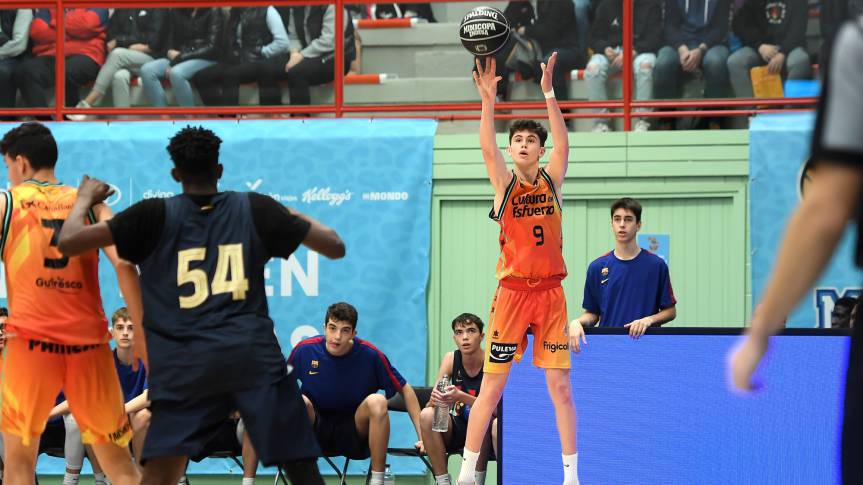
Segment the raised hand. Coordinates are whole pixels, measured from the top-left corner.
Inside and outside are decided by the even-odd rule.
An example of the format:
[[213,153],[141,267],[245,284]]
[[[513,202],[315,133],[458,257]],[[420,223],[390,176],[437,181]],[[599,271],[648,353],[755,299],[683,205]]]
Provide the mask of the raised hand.
[[541,88],[544,93],[552,90],[553,86],[552,82],[554,69],[556,62],[557,52],[553,52],[546,63],[541,63],[542,77],[540,83]]
[[485,67],[482,66],[479,58],[475,59],[476,69],[473,73],[473,78],[477,87],[480,96],[483,101],[494,101],[497,93],[497,84],[503,78],[496,75],[496,59],[490,56],[485,58]]
[[114,190],[107,184],[97,179],[88,177],[87,175],[84,175],[78,189],[78,198],[87,201],[89,206],[95,205],[102,202],[109,197],[114,194]]

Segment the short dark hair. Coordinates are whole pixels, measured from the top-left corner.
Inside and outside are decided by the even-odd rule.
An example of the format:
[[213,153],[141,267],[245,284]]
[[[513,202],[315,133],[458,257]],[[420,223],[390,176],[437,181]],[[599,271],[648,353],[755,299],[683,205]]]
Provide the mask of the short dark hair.
[[199,179],[204,179],[216,176],[216,168],[219,162],[219,150],[222,140],[212,131],[200,126],[196,127],[186,126],[171,138],[167,149],[175,166],[183,176]]
[[58,150],[56,141],[51,132],[45,125],[37,122],[26,122],[6,133],[0,141],[0,153],[14,159],[19,155],[27,158],[31,166],[34,170],[55,168],[58,157]]
[[0,307],[0,317],[8,317],[8,309],[5,307]]
[[544,127],[538,122],[534,120],[521,119],[513,122],[509,131],[509,139],[510,144],[514,135],[520,131],[527,131],[533,133],[539,137],[540,144],[543,148],[548,137],[548,133]]
[[358,318],[358,314],[356,308],[350,304],[345,302],[339,302],[333,304],[328,307],[324,321],[325,326],[330,320],[348,322],[354,330],[356,329]]
[[637,224],[641,222],[642,206],[637,200],[629,197],[624,197],[615,201],[611,206],[610,212],[612,217],[618,209],[623,209],[631,212],[635,215]]
[[112,315],[111,320],[112,326],[120,320],[130,320],[128,309],[125,307],[121,307],[115,311]]
[[484,325],[483,321],[477,316],[471,313],[463,313],[458,316],[453,320],[451,325],[454,332],[458,324],[466,326],[472,324],[476,325],[479,331],[482,332]]

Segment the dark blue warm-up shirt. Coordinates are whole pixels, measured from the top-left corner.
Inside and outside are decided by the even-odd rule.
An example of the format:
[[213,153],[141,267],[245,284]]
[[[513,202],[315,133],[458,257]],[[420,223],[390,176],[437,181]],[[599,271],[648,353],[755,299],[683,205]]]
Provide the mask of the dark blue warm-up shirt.
[[406,381],[390,363],[385,354],[368,342],[355,337],[353,347],[346,355],[337,357],[327,353],[325,336],[317,336],[301,341],[292,351],[288,359],[302,385],[301,392],[311,400],[317,412],[328,415],[338,415],[353,414],[362,402],[370,395],[380,390],[384,390],[388,399],[405,386]]
[[583,308],[587,311],[600,316],[599,326],[612,327],[619,327],[641,318],[647,317],[676,304],[667,264],[657,255],[643,249],[636,257],[630,260],[622,260],[617,258],[612,251],[594,260],[588,267],[584,291]]
[[138,370],[134,371],[131,365],[126,365],[118,358],[116,349],[113,352],[115,368],[116,368],[124,396],[124,402],[128,402],[143,393],[148,387],[146,371],[142,362],[138,358]]

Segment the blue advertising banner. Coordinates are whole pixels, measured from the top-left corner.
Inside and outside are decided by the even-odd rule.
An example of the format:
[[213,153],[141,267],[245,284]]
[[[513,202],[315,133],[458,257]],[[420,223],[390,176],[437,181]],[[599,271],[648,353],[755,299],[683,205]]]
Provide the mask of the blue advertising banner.
[[[635,341],[627,335],[590,334],[583,351],[573,358],[572,386],[577,415],[578,470],[581,483],[619,485],[717,485],[724,484],[777,485],[800,484],[839,485],[840,434],[846,362],[851,342],[849,336],[782,336],[771,338],[771,349],[755,378],[764,384],[760,391],[744,399],[730,391],[727,379],[726,354],[741,338],[736,335],[684,335],[652,334]],[[530,365],[533,346],[528,344],[522,364],[513,366],[503,397],[502,472],[507,484],[560,484],[563,477],[557,428],[543,370]]]
[[[336,229],[347,245],[347,256],[334,262],[302,247],[289,260],[272,260],[266,268],[266,290],[278,337],[286,356],[299,340],[321,333],[326,308],[334,302],[347,301],[359,309],[358,335],[379,347],[409,382],[424,385],[427,343],[426,290],[429,268],[430,214],[434,121],[424,120],[276,120],[194,122],[213,130],[222,138],[221,161],[225,167],[220,190],[259,191]],[[170,137],[186,124],[165,122],[131,122],[123,123],[66,123],[49,125],[59,142],[58,179],[76,187],[83,173],[110,182],[117,192],[108,202],[116,213],[145,198],[174,196],[182,189],[170,176],[171,162],[165,149]],[[122,304],[112,267],[103,259],[100,271],[105,311],[108,315]],[[393,417],[390,447],[411,447],[417,438],[406,415]],[[190,465],[189,473],[225,473],[231,471],[229,460],[216,460]],[[396,474],[422,474],[426,468],[416,459],[390,459]],[[62,473],[62,461],[41,458],[39,473]],[[361,461],[350,470],[364,474],[368,464]],[[1,135],[16,125],[0,126]],[[6,290],[3,284],[0,301],[5,304]]]
[[[801,181],[817,176],[813,173],[803,173],[803,165],[809,155],[812,129],[814,125],[814,113],[757,116],[750,123],[750,225],[753,304],[758,302],[773,266],[787,221],[801,197]],[[787,325],[791,327],[830,327],[834,305],[841,297],[856,297],[860,294],[863,274],[853,263],[855,228],[849,228],[826,271],[808,295],[788,318]]]

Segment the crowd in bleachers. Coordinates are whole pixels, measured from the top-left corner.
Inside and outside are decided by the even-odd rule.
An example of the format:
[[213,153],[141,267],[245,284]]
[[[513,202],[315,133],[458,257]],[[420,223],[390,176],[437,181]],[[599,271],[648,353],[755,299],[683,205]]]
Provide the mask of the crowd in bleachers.
[[[284,92],[292,105],[311,105],[310,86],[331,83],[334,77],[335,9],[333,5],[306,6],[143,9],[72,8],[65,11],[65,106],[82,108],[97,107],[109,91],[115,108],[131,106],[130,85],[140,83],[146,105],[161,107],[169,105],[166,85],[178,106],[236,106],[242,104],[239,93],[241,84],[256,84],[259,105],[281,106]],[[813,66],[824,62],[831,34],[841,21],[859,12],[858,0],[825,0],[813,6],[805,0],[634,0],[633,39],[634,100],[681,98],[684,83],[692,77],[701,81],[700,95],[709,98],[758,96],[753,90],[752,68],[766,66],[758,73],[785,79],[813,79]],[[622,70],[622,0],[523,0],[510,2],[504,11],[514,31],[509,42],[498,54],[498,69],[504,80],[498,92],[507,99],[507,81],[512,77],[538,80],[539,64],[555,50],[558,54],[554,83],[558,99],[569,99],[570,73],[581,69],[589,100],[608,100],[608,81]],[[0,10],[0,107],[49,107],[55,77],[56,25],[54,9]],[[430,4],[351,5],[346,11],[345,19],[412,17],[436,23]],[[358,72],[360,43],[352,22],[344,22],[344,72]],[[807,24],[812,11],[821,11],[822,52],[807,44]],[[595,131],[609,131],[613,125],[608,119],[596,119]],[[637,130],[650,129],[646,117],[635,124]],[[89,115],[77,114],[70,119],[87,119]]]

